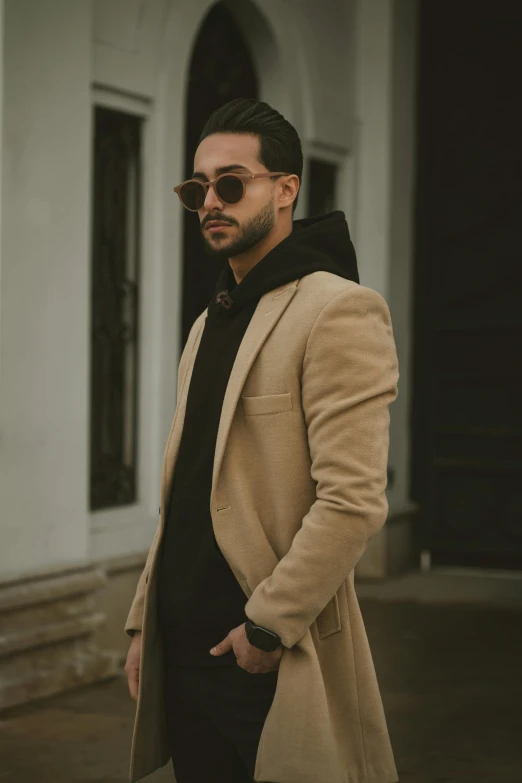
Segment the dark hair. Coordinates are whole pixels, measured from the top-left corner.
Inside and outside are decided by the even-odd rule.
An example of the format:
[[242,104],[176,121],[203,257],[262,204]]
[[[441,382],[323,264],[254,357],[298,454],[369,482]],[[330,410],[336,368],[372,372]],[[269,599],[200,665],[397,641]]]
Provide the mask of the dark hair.
[[[252,99],[237,98],[231,101],[216,110],[207,121],[200,137],[200,142],[210,135],[217,133],[235,133],[254,134],[260,138],[259,161],[270,171],[284,171],[298,176],[301,181],[303,165],[303,157],[300,139],[295,129],[281,114],[266,103]],[[297,197],[293,205],[293,211],[297,205]]]

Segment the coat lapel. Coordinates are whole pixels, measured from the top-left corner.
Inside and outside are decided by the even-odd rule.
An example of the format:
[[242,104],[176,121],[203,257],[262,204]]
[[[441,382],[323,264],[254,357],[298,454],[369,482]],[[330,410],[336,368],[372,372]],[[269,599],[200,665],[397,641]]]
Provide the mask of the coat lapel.
[[296,292],[298,280],[294,280],[264,295],[260,300],[243,338],[234,363],[224,397],[215,451],[210,507],[212,510],[212,503],[231,423],[244,385],[251,367],[261,348]]
[[[296,292],[298,279],[264,295],[260,300],[240,345],[230,376],[223,403],[215,451],[210,507],[212,508],[212,501],[233,416],[243,387],[251,367],[262,346]],[[163,524],[172,477],[181,439],[191,376],[206,320],[202,319],[199,331],[194,337],[194,342],[190,349],[190,356],[177,407],[164,455],[161,485],[161,516]]]
[[164,524],[167,502],[170,492],[170,488],[174,467],[180,444],[186,408],[191,375],[193,370],[198,348],[202,337],[206,318],[202,318],[200,326],[191,346],[187,345],[189,356],[185,373],[180,390],[180,394],[165,451],[162,470],[160,495],[161,517],[162,524]]

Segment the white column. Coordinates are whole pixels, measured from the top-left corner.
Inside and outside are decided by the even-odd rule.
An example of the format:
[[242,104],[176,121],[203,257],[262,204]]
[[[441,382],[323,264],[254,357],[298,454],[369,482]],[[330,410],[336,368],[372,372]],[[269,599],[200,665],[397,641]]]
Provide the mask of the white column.
[[84,561],[87,553],[89,349],[90,265],[89,261],[91,120],[89,92],[90,72],[90,4],[80,0],[9,0],[5,3],[3,162],[0,387],[0,577],[41,571]]
[[[409,500],[410,442],[409,422],[411,393],[410,350],[412,335],[411,308],[411,285],[413,270],[413,189],[415,156],[414,123],[416,56],[416,24],[417,0],[357,0],[355,68],[356,99],[355,222],[354,233],[362,284],[377,290],[386,298],[391,311],[400,365],[399,397],[392,407],[391,439],[389,465],[394,475],[387,492],[390,508],[390,519],[407,520],[413,508]],[[396,526],[392,535],[389,528],[373,541],[359,568],[361,574],[384,575],[390,558],[390,541],[399,541],[402,548],[408,544]]]
[[354,230],[362,284],[375,289],[387,298],[388,292],[390,213],[391,147],[391,100],[392,26],[393,0],[358,0],[356,4],[355,72],[356,108],[356,176],[355,223]]
[[[3,104],[4,98],[3,94],[4,72],[4,48],[3,44],[4,38],[4,0],[0,0],[0,390],[1,388],[2,364],[1,365],[2,316],[1,305],[2,299],[1,295],[2,277],[2,257],[1,253],[2,241],[2,164],[4,151],[3,150]],[[0,455],[2,448],[2,433],[0,428]]]

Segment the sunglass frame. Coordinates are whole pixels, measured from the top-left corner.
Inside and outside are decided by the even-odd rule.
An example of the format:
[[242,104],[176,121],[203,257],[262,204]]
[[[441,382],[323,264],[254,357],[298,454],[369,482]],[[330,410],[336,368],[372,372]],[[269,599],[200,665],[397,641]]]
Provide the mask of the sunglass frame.
[[[254,174],[246,174],[231,172],[225,172],[212,180],[204,181],[197,179],[188,179],[172,189],[178,196],[184,208],[190,211],[197,212],[202,209],[207,196],[208,190],[211,186],[215,187],[216,183],[224,177],[233,177],[239,179],[243,185],[243,191],[241,197],[237,201],[231,202],[226,201],[215,191],[220,201],[228,205],[235,205],[241,202],[245,195],[246,191],[246,185],[251,181],[255,179],[270,177],[289,176],[288,172],[270,172]],[[202,207],[194,209],[186,205],[181,195],[181,191],[183,187],[192,182],[196,183],[204,188],[204,197]]]

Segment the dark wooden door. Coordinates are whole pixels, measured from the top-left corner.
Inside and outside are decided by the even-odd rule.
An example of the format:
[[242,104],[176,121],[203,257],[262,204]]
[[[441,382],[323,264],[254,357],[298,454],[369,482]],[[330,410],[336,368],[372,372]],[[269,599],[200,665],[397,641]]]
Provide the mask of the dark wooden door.
[[433,563],[512,568],[522,568],[522,115],[522,4],[514,1],[460,3],[441,1],[421,4],[419,106],[415,344],[415,374],[413,412],[412,494],[421,507],[417,546],[431,551]]
[[[186,108],[187,115],[185,147],[185,178],[192,176],[194,156],[204,125],[211,114],[222,105],[236,98],[258,98],[257,78],[249,50],[231,12],[221,3],[216,3],[209,12],[200,29],[193,51],[190,66]],[[209,303],[222,267],[206,255],[203,246],[197,213],[185,212],[184,221],[183,266],[182,346],[184,346],[192,324]]]

